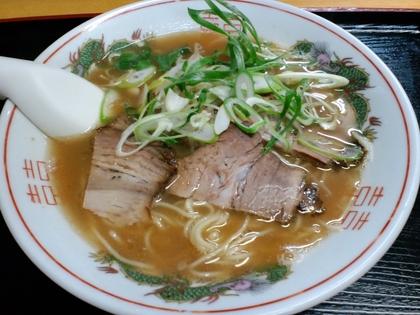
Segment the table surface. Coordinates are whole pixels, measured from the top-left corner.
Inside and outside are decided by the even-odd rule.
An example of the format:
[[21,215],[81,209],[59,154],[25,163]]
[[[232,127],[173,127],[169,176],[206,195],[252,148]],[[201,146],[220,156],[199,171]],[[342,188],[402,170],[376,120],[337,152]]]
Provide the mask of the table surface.
[[[0,2],[0,21],[6,21],[35,19],[72,17],[79,16],[84,16],[101,13],[125,4],[131,3],[138,0],[103,0],[99,1],[91,0],[35,0],[4,0]],[[287,3],[303,8],[310,8],[313,10],[328,10],[332,11],[355,10],[379,10],[383,11],[390,10],[411,11],[420,10],[420,0],[401,0],[397,1],[385,0],[320,0],[315,1],[311,0],[280,0]]]
[[[331,299],[301,314],[420,314],[420,198],[418,197],[408,222],[399,237],[387,253],[371,270],[355,283]],[[420,116],[420,13],[359,13],[344,12],[338,13],[325,12],[318,14],[338,24],[360,39],[376,53],[389,67],[401,82],[413,104],[418,120]],[[2,287],[7,290],[2,292],[1,305],[2,310],[9,310],[6,314],[22,314],[29,313],[56,314],[58,309],[71,313],[96,314],[106,313],[77,299],[59,287],[34,266],[17,245],[7,228],[4,221],[0,219],[0,248],[2,248],[2,258],[0,262],[0,276]],[[11,22],[0,24],[0,55],[28,59],[33,59],[52,42],[64,33],[85,20],[79,18],[48,21]],[[22,302],[16,302],[17,295]]]

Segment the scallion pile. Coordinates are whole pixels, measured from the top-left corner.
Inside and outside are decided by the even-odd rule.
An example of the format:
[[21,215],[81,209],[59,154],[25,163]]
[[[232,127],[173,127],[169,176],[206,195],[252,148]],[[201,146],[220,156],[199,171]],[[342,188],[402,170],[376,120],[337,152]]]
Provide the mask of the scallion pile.
[[[321,71],[294,71],[285,61],[285,52],[262,40],[258,35],[255,28],[247,17],[235,7],[223,0],[205,0],[209,8],[205,10],[188,9],[189,16],[201,26],[211,31],[219,33],[227,38],[226,50],[203,56],[199,45],[192,51],[185,49],[178,49],[166,55],[155,56],[145,47],[140,55],[127,52],[115,52],[112,57],[118,69],[125,71],[123,75],[110,84],[108,93],[103,105],[101,119],[105,125],[115,118],[109,108],[116,97],[112,89],[126,89],[142,87],[142,102],[137,108],[127,107],[125,112],[135,120],[122,134],[117,149],[118,156],[126,156],[140,150],[151,142],[160,141],[170,145],[186,138],[203,143],[213,143],[232,123],[249,136],[259,132],[266,141],[263,154],[277,146],[285,150],[293,150],[293,145],[298,144],[323,156],[339,162],[346,162],[358,160],[363,156],[363,150],[356,143],[341,144],[342,150],[323,145],[322,139],[310,138],[302,131],[306,126],[317,125],[322,128],[330,130],[335,128],[337,119],[340,114],[335,107],[318,98],[312,91],[342,88],[350,82],[346,78]],[[210,14],[231,27],[232,31],[228,32],[203,17]],[[320,116],[315,104],[322,104],[324,113]],[[131,149],[126,150],[128,144]]]

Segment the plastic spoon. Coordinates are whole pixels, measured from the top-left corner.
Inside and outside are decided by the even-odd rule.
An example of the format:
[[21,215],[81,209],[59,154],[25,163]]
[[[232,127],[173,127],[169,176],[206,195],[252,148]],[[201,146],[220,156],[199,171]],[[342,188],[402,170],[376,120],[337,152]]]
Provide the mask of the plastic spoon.
[[48,136],[55,138],[68,137],[87,132],[100,126],[99,121],[101,104],[105,93],[98,87],[86,80],[70,72],[44,64],[37,63],[30,61],[4,57],[0,57],[0,98],[10,98],[24,114],[41,130]]

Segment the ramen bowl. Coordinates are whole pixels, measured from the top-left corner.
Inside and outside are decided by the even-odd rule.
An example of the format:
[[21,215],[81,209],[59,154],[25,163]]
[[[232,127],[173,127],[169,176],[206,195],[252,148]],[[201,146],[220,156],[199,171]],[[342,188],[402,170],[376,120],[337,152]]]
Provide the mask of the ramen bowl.
[[[190,294],[179,302],[167,301],[157,294],[161,289],[171,287],[171,282],[157,282],[129,272],[125,265],[101,255],[78,232],[64,214],[60,206],[60,198],[51,182],[48,140],[10,101],[5,104],[0,121],[0,142],[2,162],[0,166],[0,193],[1,209],[8,226],[18,243],[32,261],[57,284],[81,299],[109,312],[123,314],[168,314],[181,312],[202,314],[211,313],[236,314],[287,314],[304,310],[332,296],[358,279],[376,263],[392,244],[405,224],[413,205],[419,184],[420,150],[418,125],[410,102],[398,81],[384,63],[361,42],[337,26],[313,14],[282,3],[264,0],[231,1],[251,19],[261,37],[288,47],[304,41],[317,61],[327,65],[333,62],[343,70],[357,69],[363,76],[353,90],[365,104],[366,116],[362,129],[372,140],[373,153],[365,163],[357,190],[342,217],[336,224],[337,231],[310,248],[301,250],[302,256],[295,260],[286,279],[279,281],[267,281],[267,274],[251,275],[216,284],[188,284],[185,290]],[[200,1],[171,1],[147,1],[128,5],[101,15],[77,27],[56,41],[38,57],[37,61],[63,68],[70,65],[73,70],[83,66],[95,53],[95,49],[107,50],[112,43],[120,39],[137,40],[177,32],[195,30],[200,27],[187,15],[187,8],[205,8],[205,3]]]

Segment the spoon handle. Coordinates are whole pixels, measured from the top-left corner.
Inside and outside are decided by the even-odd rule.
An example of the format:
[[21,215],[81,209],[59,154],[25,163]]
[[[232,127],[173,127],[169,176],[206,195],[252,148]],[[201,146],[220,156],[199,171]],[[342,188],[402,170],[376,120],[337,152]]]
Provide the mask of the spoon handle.
[[0,56],[0,95],[11,99],[26,116],[40,129],[50,137],[64,137],[79,134],[98,127],[100,108],[104,93],[101,89],[88,81],[70,72],[47,65],[29,61]]

